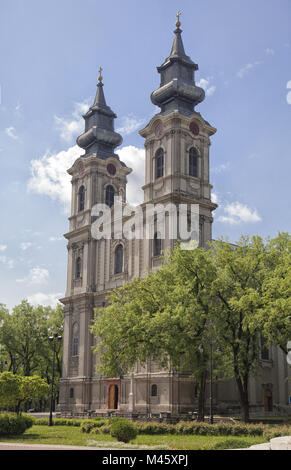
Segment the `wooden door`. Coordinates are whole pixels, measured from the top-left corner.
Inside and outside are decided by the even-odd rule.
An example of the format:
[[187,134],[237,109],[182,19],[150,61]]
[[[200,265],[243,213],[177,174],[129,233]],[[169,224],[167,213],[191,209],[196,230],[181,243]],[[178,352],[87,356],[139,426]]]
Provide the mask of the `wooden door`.
[[110,409],[114,409],[115,399],[115,385],[110,385],[109,390],[109,395],[108,408]]
[[273,407],[272,395],[272,391],[268,389],[264,391],[264,410],[265,412],[269,412],[272,411]]

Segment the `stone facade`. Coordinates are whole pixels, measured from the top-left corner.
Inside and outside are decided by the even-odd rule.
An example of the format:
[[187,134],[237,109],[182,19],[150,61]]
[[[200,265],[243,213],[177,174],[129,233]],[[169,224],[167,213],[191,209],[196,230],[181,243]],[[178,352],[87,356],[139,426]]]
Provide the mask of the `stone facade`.
[[[95,340],[89,330],[94,308],[106,306],[106,294],[112,289],[135,277],[145,276],[148,268],[159,269],[160,258],[155,252],[154,239],[130,239],[112,237],[98,240],[92,236],[92,226],[97,217],[93,208],[99,202],[111,207],[112,195],[118,196],[122,206],[126,201],[127,176],[131,171],[113,151],[122,141],[122,137],[114,131],[115,114],[105,102],[101,73],[94,102],[85,115],[85,131],[77,140],[78,145],[85,150],[85,154],[79,157],[68,171],[72,178],[72,199],[68,233],[66,234],[68,254],[67,285],[65,297],[61,300],[64,305],[64,324],[63,373],[60,384],[59,411],[76,413],[116,411],[144,415],[159,415],[163,413],[174,415],[194,412],[197,407],[196,384],[188,375],[177,375],[172,369],[162,370],[149,360],[145,368],[137,364],[130,376],[106,379],[96,373],[96,357],[91,350]],[[161,86],[151,94],[151,100],[162,109],[139,134],[145,139],[146,160],[145,167],[144,202],[139,206],[143,215],[147,204],[195,204],[199,206],[199,242],[203,247],[212,237],[212,213],[217,206],[211,201],[210,166],[209,160],[210,138],[217,131],[194,109],[205,97],[204,91],[196,85],[194,75],[198,67],[185,53],[181,37],[180,23],[178,22],[170,55],[158,69],[161,76]],[[286,378],[289,374],[287,362],[279,350],[271,348],[267,359],[262,360],[261,374],[250,382],[250,401],[253,411],[270,413],[272,411],[288,413],[288,398],[291,392]],[[238,396],[234,381],[214,384],[214,404],[219,412],[238,411]],[[167,235],[158,248],[164,250],[173,246],[175,241]],[[119,262],[116,257],[118,248],[120,252]]]

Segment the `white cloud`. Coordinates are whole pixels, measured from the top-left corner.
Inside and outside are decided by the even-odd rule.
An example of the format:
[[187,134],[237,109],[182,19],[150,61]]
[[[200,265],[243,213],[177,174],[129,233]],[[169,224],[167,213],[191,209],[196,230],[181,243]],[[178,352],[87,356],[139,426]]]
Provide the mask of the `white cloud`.
[[249,63],[244,66],[237,72],[237,76],[238,78],[242,78],[247,75],[250,71],[259,65],[260,65],[261,62],[257,61],[253,62],[255,63]]
[[265,50],[265,54],[268,55],[274,55],[275,53],[274,49],[270,48],[266,48]]
[[3,251],[5,251],[7,249],[7,245],[0,245],[0,252]]
[[131,115],[121,117],[120,120],[120,127],[118,127],[116,131],[122,135],[128,135],[134,132],[138,129],[145,123],[145,119],[139,118],[138,118],[132,114],[129,114]]
[[0,263],[1,263],[10,269],[14,267],[14,260],[11,260],[13,259],[6,257],[8,256],[0,256]]
[[28,285],[37,284],[45,284],[47,281],[49,277],[49,271],[44,268],[36,267],[31,269],[30,270],[28,276],[24,278],[20,279],[16,279],[16,282],[30,284]]
[[18,137],[15,132],[15,128],[12,126],[5,129],[6,136],[7,135],[11,138],[15,140],[18,140]]
[[28,189],[33,192],[46,195],[55,200],[59,200],[64,206],[66,210],[68,210],[71,196],[71,188],[70,177],[67,172],[74,162],[80,155],[82,150],[76,145],[65,150],[52,154],[48,152],[42,157],[40,159],[31,161],[31,173],[32,175],[28,182]]
[[218,204],[219,198],[218,200],[218,195],[216,193],[212,192],[211,195],[211,201],[216,204]]
[[[31,177],[28,182],[28,189],[33,192],[49,196],[49,197],[62,203],[66,211],[68,212],[71,198],[71,178],[67,171],[73,164],[75,160],[79,157],[82,150],[76,145],[65,150],[53,154],[47,153],[39,159],[31,161]],[[143,201],[143,192],[140,187],[144,184],[145,157],[145,153],[144,149],[139,148],[132,146],[127,146],[118,150],[117,152],[121,160],[125,162],[129,167],[133,169],[133,174],[129,175],[127,189],[127,200],[133,204],[137,204]]]
[[47,306],[56,307],[59,298],[62,298],[64,294],[62,293],[57,293],[47,294],[40,292],[27,297],[28,302],[33,305],[35,306],[40,305]]
[[221,215],[217,220],[218,221],[231,224],[248,223],[254,223],[259,222],[262,220],[256,210],[252,210],[246,205],[238,202],[234,202],[227,205],[223,208],[225,215]]
[[[291,92],[290,90],[287,94],[286,98],[287,102],[287,103],[291,105]],[[287,89],[291,89],[291,80],[287,82]]]
[[21,250],[25,251],[26,250],[32,246],[34,244],[30,242],[22,242],[20,245]]
[[60,236],[51,236],[50,238],[49,236],[49,241],[52,242],[64,240],[64,238]]
[[210,85],[211,78],[210,77],[206,78],[208,79],[202,78],[197,82],[197,86],[203,88],[207,96],[209,96],[213,95],[216,89],[216,86],[212,85]]
[[63,118],[65,117],[54,116],[54,118],[58,131],[59,129],[61,139],[65,141],[65,142],[69,144],[79,135],[84,132],[84,120],[82,115],[88,111],[89,105],[87,101],[75,103],[73,112],[69,119]]
[[213,168],[213,173],[218,174],[219,174],[228,170],[230,166],[230,162],[225,162],[227,163],[223,163]]
[[117,151],[121,161],[123,161],[129,167],[133,169],[132,173],[128,176],[127,193],[127,198],[128,202],[134,205],[140,204],[143,200],[143,191],[140,187],[144,184],[145,162],[145,150],[134,146],[126,146]]

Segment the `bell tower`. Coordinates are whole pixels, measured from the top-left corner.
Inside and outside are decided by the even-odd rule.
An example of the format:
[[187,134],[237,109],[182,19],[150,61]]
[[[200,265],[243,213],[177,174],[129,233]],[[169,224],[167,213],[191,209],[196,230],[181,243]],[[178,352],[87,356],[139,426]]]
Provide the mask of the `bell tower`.
[[81,411],[89,407],[92,397],[91,377],[95,375],[94,359],[92,351],[93,338],[89,328],[93,317],[94,307],[102,306],[104,302],[104,292],[112,277],[112,262],[113,253],[111,240],[96,240],[92,235],[91,229],[94,218],[92,214],[92,208],[98,203],[104,204],[111,208],[114,202],[114,197],[119,196],[122,201],[126,201],[126,193],[127,175],[132,171],[119,158],[114,149],[122,144],[122,137],[114,129],[114,120],[117,116],[106,103],[100,67],[96,94],[94,102],[83,117],[85,121],[85,130],[77,139],[77,145],[86,152],[78,158],[68,172],[71,176],[72,189],[71,204],[71,214],[69,218],[69,231],[64,235],[67,240],[68,259],[67,276],[67,285],[65,297],[61,301],[64,305],[63,375],[60,384],[60,404],[63,409],[73,407]]
[[212,211],[218,206],[211,201],[211,191],[212,187],[209,180],[209,159],[210,137],[217,131],[194,108],[205,99],[205,91],[195,84],[195,73],[198,69],[198,65],[191,60],[185,53],[180,27],[179,12],[177,19],[172,48],[170,54],[157,70],[160,75],[160,87],[151,94],[151,102],[160,107],[162,111],[153,117],[146,127],[139,132],[145,138],[146,160],[144,194],[144,203],[155,203],[195,204],[199,205],[200,245],[204,246],[212,236]]

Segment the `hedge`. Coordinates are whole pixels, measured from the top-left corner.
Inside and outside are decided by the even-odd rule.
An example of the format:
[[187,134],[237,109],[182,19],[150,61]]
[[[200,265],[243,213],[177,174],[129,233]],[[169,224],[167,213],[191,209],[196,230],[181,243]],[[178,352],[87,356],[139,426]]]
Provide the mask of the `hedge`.
[[[221,422],[220,423],[210,424],[202,422],[192,421],[181,421],[176,424],[169,424],[157,422],[147,422],[135,421],[133,423],[137,429],[139,434],[158,435],[172,434],[183,435],[235,436],[262,436],[267,440],[276,437],[291,435],[291,426],[286,425],[282,426],[269,425],[265,424],[225,423]],[[71,426],[79,426],[82,432],[86,433],[107,434],[111,433],[111,424],[120,418],[100,418],[90,419],[71,419],[55,418],[53,421],[54,425]],[[35,424],[40,425],[48,425],[48,418],[35,419]]]
[[35,421],[33,417],[28,415],[18,415],[11,413],[0,414],[0,435],[3,436],[19,435],[24,433],[28,428],[32,427]]

